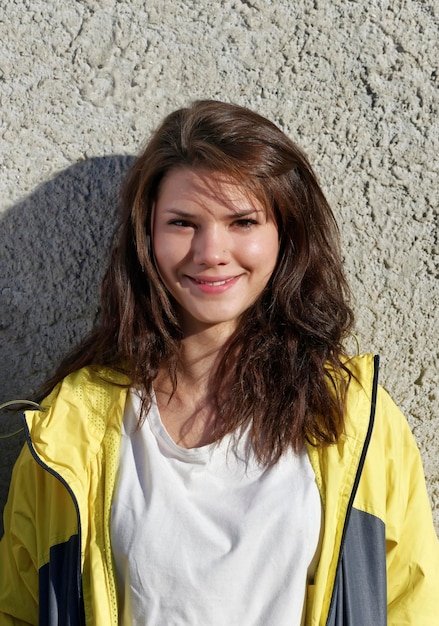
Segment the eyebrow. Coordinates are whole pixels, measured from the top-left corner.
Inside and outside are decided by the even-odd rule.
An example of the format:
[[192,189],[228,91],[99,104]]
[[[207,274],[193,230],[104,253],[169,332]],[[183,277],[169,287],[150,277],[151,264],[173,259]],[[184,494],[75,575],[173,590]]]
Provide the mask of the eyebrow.
[[190,219],[195,217],[195,214],[190,213],[177,209],[171,208],[167,208],[162,212],[175,215],[179,217],[186,218]]
[[[191,213],[174,208],[168,208],[164,210],[165,213],[172,214],[185,219],[195,219],[199,215]],[[251,209],[241,211],[231,212],[227,217],[239,218],[243,218],[253,214],[262,212],[262,209],[250,208]]]

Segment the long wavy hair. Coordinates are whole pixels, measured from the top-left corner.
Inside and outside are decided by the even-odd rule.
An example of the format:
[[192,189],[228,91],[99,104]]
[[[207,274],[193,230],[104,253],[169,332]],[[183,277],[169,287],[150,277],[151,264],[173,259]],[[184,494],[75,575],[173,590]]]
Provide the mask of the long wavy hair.
[[122,214],[110,260],[102,285],[100,321],[85,341],[68,356],[44,388],[44,394],[69,373],[86,365],[110,366],[125,371],[133,384],[144,389],[144,411],[149,409],[153,384],[160,368],[166,367],[176,389],[182,332],[172,299],[160,278],[151,251],[151,215],[164,175],[176,168],[197,168],[223,174],[256,195],[277,224],[279,235],[279,253],[276,267],[266,287],[258,299],[242,316],[235,332],[225,346],[212,382],[217,414],[214,434],[217,441],[228,433],[249,429],[252,447],[263,464],[275,462],[289,447],[299,451],[306,440],[320,446],[336,442],[343,430],[344,399],[350,378],[343,342],[352,325],[353,315],[348,302],[349,292],[342,267],[337,224],[307,157],[275,124],[247,108],[216,101],[198,101],[167,116],[130,169],[121,193]]

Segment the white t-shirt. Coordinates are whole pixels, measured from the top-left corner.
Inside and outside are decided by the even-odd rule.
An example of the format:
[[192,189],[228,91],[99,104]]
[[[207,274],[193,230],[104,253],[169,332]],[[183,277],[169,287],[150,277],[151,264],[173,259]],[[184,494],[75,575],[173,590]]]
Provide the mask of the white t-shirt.
[[321,501],[307,454],[286,453],[277,464],[267,469],[260,466],[252,453],[245,455],[249,440],[244,436],[235,444],[233,436],[227,436],[219,443],[192,449],[181,448],[174,442],[162,424],[155,401],[142,428],[137,428],[141,400],[131,391],[125,410],[118,473],[112,508],[111,533],[118,588],[121,626],[299,626],[302,622],[307,580],[312,564],[317,561],[321,526]]

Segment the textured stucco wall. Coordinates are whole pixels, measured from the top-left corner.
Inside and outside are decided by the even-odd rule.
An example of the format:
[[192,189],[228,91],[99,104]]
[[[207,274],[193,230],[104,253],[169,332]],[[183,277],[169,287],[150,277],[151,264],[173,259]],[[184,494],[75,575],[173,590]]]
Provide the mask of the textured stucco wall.
[[[435,0],[278,0],[274,2],[230,0],[142,1],[2,0],[0,10],[1,205],[0,210],[0,401],[27,394],[50,373],[59,357],[90,327],[97,313],[98,287],[115,217],[118,185],[130,159],[165,113],[196,98],[219,98],[247,105],[272,118],[308,152],[340,222],[344,243],[347,269],[355,297],[358,339],[362,350],[382,354],[382,380],[408,417],[422,453],[436,524],[439,530],[439,448],[438,349],[439,329],[437,156],[439,152],[438,111],[438,6]],[[11,466],[21,442],[21,437],[0,442],[0,505],[6,496]],[[2,421],[2,433],[16,429],[18,419],[7,415]]]

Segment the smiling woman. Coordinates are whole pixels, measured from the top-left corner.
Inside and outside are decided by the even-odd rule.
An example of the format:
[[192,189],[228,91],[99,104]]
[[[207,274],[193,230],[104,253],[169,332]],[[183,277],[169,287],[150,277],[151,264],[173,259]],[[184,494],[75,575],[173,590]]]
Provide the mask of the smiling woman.
[[191,335],[212,326],[224,337],[233,333],[241,316],[258,298],[266,286],[275,267],[279,248],[277,225],[258,200],[235,183],[208,171],[179,168],[170,172],[162,182],[154,212],[153,225],[153,248],[156,265],[164,284],[176,302],[181,326],[185,336]]
[[102,287],[101,319],[90,335],[63,363],[41,392],[41,411],[26,411],[25,422],[28,443],[16,465],[5,515],[5,534],[0,544],[0,623],[131,626],[174,624],[310,626],[433,625],[437,623],[439,554],[418,451],[405,420],[378,382],[378,358],[370,355],[350,357],[343,348],[353,320],[339,249],[337,224],[305,154],[272,123],[247,108],[204,100],[168,115],[133,165],[122,190],[122,216]]

